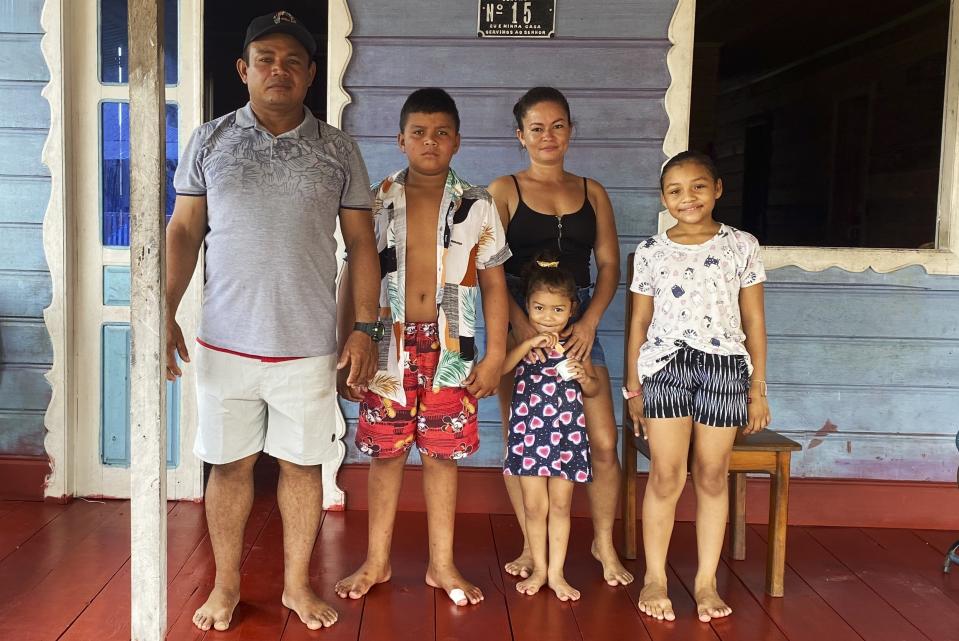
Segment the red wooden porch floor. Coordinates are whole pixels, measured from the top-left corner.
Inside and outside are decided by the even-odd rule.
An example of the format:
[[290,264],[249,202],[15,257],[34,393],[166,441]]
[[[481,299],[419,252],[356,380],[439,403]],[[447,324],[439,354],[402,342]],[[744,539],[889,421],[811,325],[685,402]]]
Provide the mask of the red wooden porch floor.
[[[281,521],[271,494],[259,493],[247,532],[243,566],[244,596],[230,632],[202,634],[189,619],[212,585],[212,558],[201,505],[187,503],[169,504],[169,639],[329,640],[555,640],[812,641],[959,640],[959,567],[949,577],[941,573],[942,556],[957,534],[936,531],[793,527],[790,532],[785,599],[770,599],[763,594],[764,529],[749,529],[747,561],[722,561],[719,582],[735,612],[731,618],[704,625],[696,622],[690,591],[695,569],[694,529],[690,523],[678,524],[671,554],[671,592],[680,619],[672,624],[645,620],[635,607],[639,583],[622,589],[605,586],[589,553],[590,525],[587,519],[574,520],[567,575],[584,595],[576,604],[560,604],[547,589],[535,597],[521,597],[500,568],[518,548],[518,530],[512,518],[500,515],[460,515],[457,524],[458,561],[463,572],[482,587],[487,599],[478,607],[456,609],[442,594],[422,584],[427,537],[423,513],[400,513],[394,542],[393,580],[361,601],[342,601],[332,593],[332,584],[362,561],[366,532],[366,512],[329,513],[324,516],[313,564],[314,587],[340,608],[340,622],[331,630],[310,632],[279,603],[282,576]],[[129,504],[122,501],[95,503],[77,501],[65,506],[23,502],[0,503],[0,641],[100,641],[129,639]],[[642,577],[642,562],[629,564],[636,577]]]

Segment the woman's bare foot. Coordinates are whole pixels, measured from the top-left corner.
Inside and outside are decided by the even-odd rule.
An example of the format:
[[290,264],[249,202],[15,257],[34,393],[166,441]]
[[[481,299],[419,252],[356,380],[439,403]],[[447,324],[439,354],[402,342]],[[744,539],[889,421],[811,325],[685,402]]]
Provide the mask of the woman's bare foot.
[[593,540],[591,547],[591,552],[593,557],[602,564],[603,569],[604,579],[609,586],[628,585],[634,581],[634,577],[622,564],[615,549],[609,540],[604,546]]
[[641,591],[638,603],[639,609],[644,613],[658,620],[675,621],[675,615],[671,601],[668,597],[667,588],[665,582],[647,582],[643,587]]
[[469,604],[476,605],[485,598],[480,589],[466,580],[454,565],[435,565],[430,562],[425,578],[426,585],[444,590],[457,606],[465,606]]
[[574,588],[566,581],[564,576],[561,574],[557,576],[548,577],[548,586],[552,589],[559,600],[564,601],[575,601],[580,599],[580,592]]
[[716,588],[715,579],[710,583],[706,584],[696,588],[694,596],[697,606],[697,612],[699,620],[703,622],[708,622],[713,619],[726,617],[732,614],[732,608],[725,603],[719,596]]
[[532,572],[533,563],[531,553],[528,548],[524,547],[521,555],[512,561],[505,564],[504,568],[507,573],[513,576],[518,576],[524,579],[528,578]]
[[334,589],[338,596],[342,598],[359,599],[366,595],[374,585],[389,581],[391,577],[391,568],[388,562],[381,564],[366,560],[356,572],[336,583]]
[[515,587],[517,591],[523,594],[531,596],[537,594],[540,588],[547,583],[547,576],[545,572],[537,572],[534,570],[529,577],[524,580],[517,583]]
[[195,613],[192,620],[195,626],[201,630],[207,631],[212,628],[218,631],[224,631],[229,628],[234,610],[239,602],[239,591],[219,585],[215,585],[206,601]]
[[338,616],[337,612],[328,604],[317,596],[308,585],[295,588],[285,587],[281,599],[283,606],[291,610],[298,615],[301,621],[311,630],[317,630],[324,627],[329,627],[336,623]]

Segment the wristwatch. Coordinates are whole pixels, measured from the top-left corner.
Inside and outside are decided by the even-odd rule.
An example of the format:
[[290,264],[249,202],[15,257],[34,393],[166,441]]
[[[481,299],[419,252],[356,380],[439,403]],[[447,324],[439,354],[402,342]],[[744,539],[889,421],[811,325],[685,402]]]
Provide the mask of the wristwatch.
[[633,391],[628,390],[624,385],[621,389],[622,389],[622,394],[624,399],[628,400],[635,397],[639,396],[643,393],[641,387],[639,390]]
[[370,336],[371,340],[376,343],[380,342],[383,338],[385,334],[385,329],[384,324],[379,320],[370,323],[362,322],[355,322],[352,330],[362,332]]

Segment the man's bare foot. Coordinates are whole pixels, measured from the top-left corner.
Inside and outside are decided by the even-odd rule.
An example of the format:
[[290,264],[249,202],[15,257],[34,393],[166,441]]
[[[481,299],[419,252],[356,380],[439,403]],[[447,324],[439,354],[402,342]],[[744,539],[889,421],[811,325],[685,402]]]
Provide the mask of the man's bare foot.
[[323,627],[329,627],[336,623],[338,616],[337,612],[328,604],[317,596],[308,585],[296,588],[285,587],[281,599],[283,606],[291,610],[298,615],[301,621],[311,630],[317,630]]
[[517,583],[515,587],[517,591],[523,594],[531,596],[536,594],[540,589],[540,588],[547,583],[547,574],[544,572],[539,572],[533,571],[530,576],[526,579]]
[[531,576],[533,565],[531,553],[525,546],[521,555],[512,561],[505,564],[504,568],[507,573],[513,576],[518,576],[524,579]]
[[671,601],[668,597],[667,592],[666,584],[657,582],[647,582],[641,591],[638,603],[639,609],[644,613],[658,620],[674,621],[675,617]]
[[591,546],[591,553],[594,558],[602,564],[603,569],[604,579],[609,586],[628,585],[634,581],[634,577],[622,564],[611,542],[601,546],[594,540]]
[[356,572],[336,583],[334,589],[338,596],[342,598],[359,599],[366,595],[374,585],[389,581],[391,577],[391,568],[388,562],[384,564],[373,563],[367,559]]
[[548,578],[548,586],[552,589],[559,600],[564,601],[575,601],[580,599],[580,592],[574,588],[566,581],[564,576],[562,574]]
[[425,578],[426,585],[443,590],[457,606],[476,605],[485,598],[480,589],[466,580],[454,565],[439,566],[431,563],[428,568]]
[[698,617],[701,622],[708,622],[713,619],[726,617],[732,614],[732,608],[727,605],[719,596],[715,585],[715,581],[711,582],[713,583],[696,589],[694,594],[697,607],[697,611]]
[[233,589],[229,589],[219,585],[215,585],[206,601],[195,613],[192,620],[195,626],[200,629],[206,631],[212,628],[218,631],[224,631],[229,628],[234,610],[239,602],[239,592]]

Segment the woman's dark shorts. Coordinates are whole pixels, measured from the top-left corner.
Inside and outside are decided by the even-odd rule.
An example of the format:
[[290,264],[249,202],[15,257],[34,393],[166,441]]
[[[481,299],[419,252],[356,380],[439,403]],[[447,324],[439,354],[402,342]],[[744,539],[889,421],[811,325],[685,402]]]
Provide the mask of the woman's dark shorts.
[[[526,310],[525,292],[523,288],[523,279],[507,274],[506,278],[508,290],[513,298],[522,309]],[[577,292],[578,306],[570,321],[572,323],[578,320],[591,302],[592,286],[578,288]],[[590,355],[593,366],[607,368],[605,353],[597,335],[594,339]]]
[[749,374],[745,357],[739,355],[729,356],[710,354],[694,349],[683,343],[683,347],[672,358],[667,365],[651,376],[643,378],[644,415],[648,418],[674,418],[691,416],[695,422],[716,427],[737,427],[747,424],[747,397],[749,386]]

